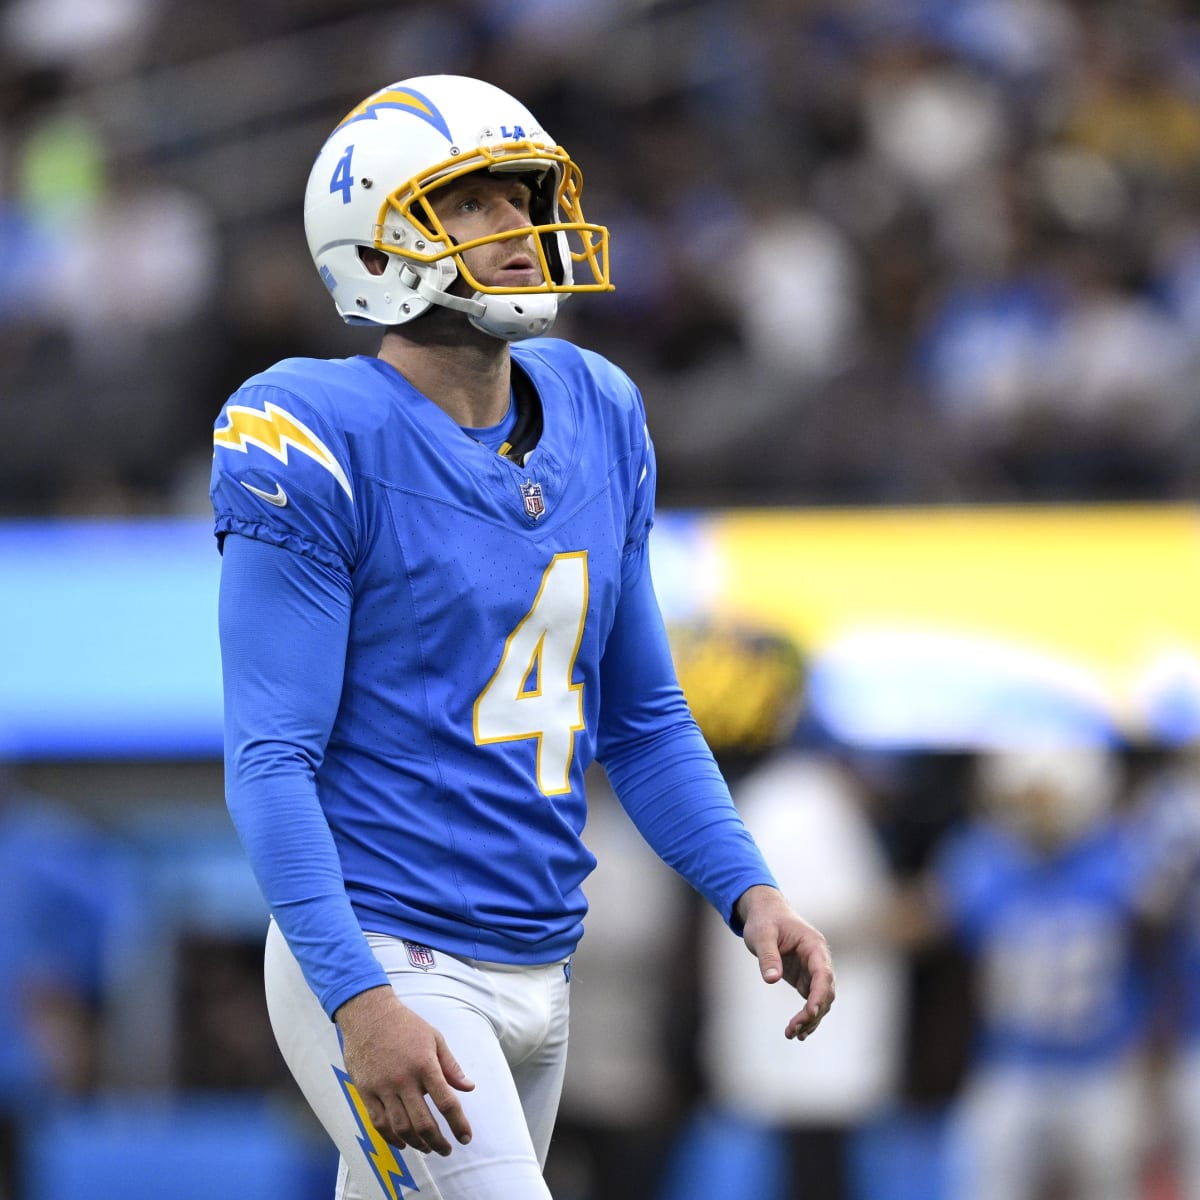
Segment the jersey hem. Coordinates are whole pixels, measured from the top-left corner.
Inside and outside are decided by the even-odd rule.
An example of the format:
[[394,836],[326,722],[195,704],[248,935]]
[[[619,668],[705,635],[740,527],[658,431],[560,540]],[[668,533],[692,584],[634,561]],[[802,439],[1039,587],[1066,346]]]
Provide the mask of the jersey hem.
[[504,966],[547,966],[563,961],[575,953],[582,936],[582,927],[575,933],[569,933],[524,944],[509,939],[506,945],[465,936],[457,936],[446,930],[434,931],[380,919],[378,912],[372,912],[367,921],[359,914],[360,924],[365,934],[372,933],[406,940],[455,957]]

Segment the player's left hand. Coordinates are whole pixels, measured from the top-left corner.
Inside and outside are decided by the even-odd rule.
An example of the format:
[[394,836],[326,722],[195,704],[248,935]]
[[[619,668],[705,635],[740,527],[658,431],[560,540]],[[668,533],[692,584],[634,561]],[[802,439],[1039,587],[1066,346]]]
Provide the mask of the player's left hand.
[[784,980],[797,989],[806,1000],[804,1008],[793,1016],[785,1028],[785,1037],[802,1041],[814,1032],[835,1000],[835,980],[831,954],[825,936],[800,917],[775,887],[755,886],[744,892],[736,904],[736,914],[742,922],[745,944],[757,958],[762,979],[770,985]]

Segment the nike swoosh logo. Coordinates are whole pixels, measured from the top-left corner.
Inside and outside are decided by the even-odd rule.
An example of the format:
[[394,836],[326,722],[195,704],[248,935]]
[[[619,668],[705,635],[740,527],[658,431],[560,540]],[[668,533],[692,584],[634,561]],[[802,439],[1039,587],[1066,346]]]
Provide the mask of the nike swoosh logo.
[[248,491],[274,506],[283,507],[288,504],[288,496],[280,485],[276,482],[276,491],[273,493],[262,490],[244,481],[240,481]]

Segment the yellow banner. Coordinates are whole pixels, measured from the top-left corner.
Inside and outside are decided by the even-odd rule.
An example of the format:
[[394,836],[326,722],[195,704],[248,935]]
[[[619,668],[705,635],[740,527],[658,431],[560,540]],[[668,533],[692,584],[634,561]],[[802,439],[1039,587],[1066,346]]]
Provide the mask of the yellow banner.
[[808,511],[784,510],[729,511],[700,518],[687,558],[700,565],[703,608],[715,616],[788,632],[811,657],[851,638],[880,633],[963,642],[1044,659],[1093,677],[1117,723],[1134,732],[1142,722],[1147,690],[1162,687],[1167,676],[1193,676],[1200,696],[1200,509],[1182,506],[1011,507]]

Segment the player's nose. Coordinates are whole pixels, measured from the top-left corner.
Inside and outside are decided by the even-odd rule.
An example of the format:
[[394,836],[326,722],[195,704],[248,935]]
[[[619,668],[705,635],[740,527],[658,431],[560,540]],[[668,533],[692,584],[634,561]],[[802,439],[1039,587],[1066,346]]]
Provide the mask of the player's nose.
[[497,232],[506,232],[529,226],[531,222],[529,216],[516,206],[506,201],[494,207],[496,211],[493,218]]

